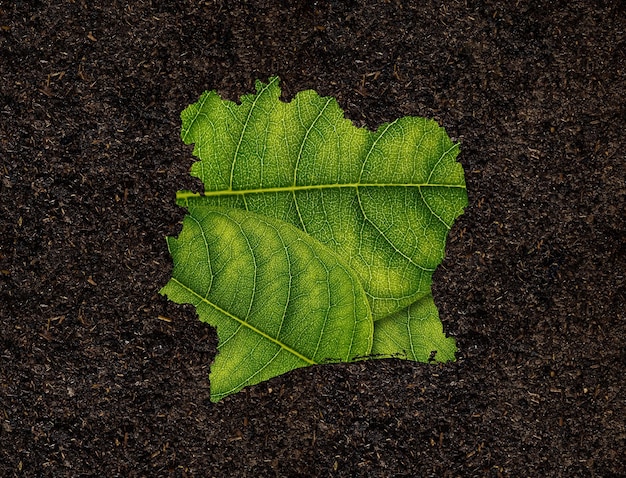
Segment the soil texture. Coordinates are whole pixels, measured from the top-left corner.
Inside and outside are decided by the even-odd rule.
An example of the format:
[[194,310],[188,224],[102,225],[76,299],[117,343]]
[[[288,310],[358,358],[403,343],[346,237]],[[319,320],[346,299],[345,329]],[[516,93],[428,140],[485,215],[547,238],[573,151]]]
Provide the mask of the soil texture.
[[[0,476],[225,477],[626,476],[626,3],[618,0],[509,2],[471,0],[433,1],[150,0],[98,2],[86,0],[0,0]],[[175,191],[200,187],[190,175],[191,149],[180,141],[180,111],[208,89],[234,100],[254,90],[254,80],[280,75],[285,101],[306,88],[337,99],[351,121],[371,129],[405,115],[435,118],[460,144],[470,203],[450,233],[445,260],[435,274],[434,293],[446,331],[458,340],[457,362],[433,366],[390,359],[300,369],[212,404],[209,400],[209,369],[216,352],[216,331],[198,321],[192,308],[171,304],[157,292],[169,279],[172,267],[164,236],[178,234],[184,210],[174,204]]]

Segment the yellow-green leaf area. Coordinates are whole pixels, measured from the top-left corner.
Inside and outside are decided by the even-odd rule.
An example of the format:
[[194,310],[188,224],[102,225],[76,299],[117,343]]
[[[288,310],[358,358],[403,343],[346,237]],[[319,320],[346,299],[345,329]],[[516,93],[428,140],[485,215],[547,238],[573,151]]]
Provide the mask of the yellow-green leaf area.
[[382,358],[392,357],[423,362],[434,360],[442,362],[455,360],[456,345],[453,338],[445,336],[435,303],[431,295],[418,300],[410,306],[377,322],[374,334],[374,341],[371,353]]
[[468,204],[463,169],[456,159],[460,148],[434,120],[406,116],[378,127],[376,131],[356,127],[344,114],[335,99],[302,90],[289,102],[282,101],[278,77],[264,83],[257,80],[255,93],[242,96],[239,103],[223,100],[215,91],[207,92],[182,112],[182,140],[194,146],[191,174],[202,181],[203,191],[178,191],[176,203],[189,209],[180,237],[167,240],[175,264],[173,277],[163,290],[175,302],[194,304],[202,320],[218,328],[218,354],[211,370],[211,399],[218,400],[243,388],[299,367],[325,362],[393,357],[422,362],[455,360],[456,340],[446,336],[431,293],[432,275],[444,257],[446,240],[453,223]]
[[436,122],[423,118],[405,117],[381,126],[374,132],[354,126],[344,115],[336,100],[308,91],[299,92],[289,104],[280,100],[279,80],[275,76],[266,83],[256,82],[256,94],[242,96],[240,104],[220,99],[216,92],[208,92],[182,112],[182,138],[187,143],[195,143],[194,154],[199,160],[192,165],[192,174],[203,181],[204,192],[180,191],[176,199],[181,206],[228,207],[241,208],[288,222],[331,248],[347,261],[358,276],[367,295],[375,322],[401,310],[430,294],[432,274],[444,255],[446,237],[453,222],[467,204],[463,169],[456,159],[459,148]]
[[373,337],[373,323],[367,298],[358,278],[346,262],[330,249],[293,226],[282,221],[236,209],[190,207],[178,238],[168,238],[168,246],[174,262],[172,278],[160,292],[174,302],[192,304],[201,319],[218,329],[218,353],[211,369],[211,399],[216,401],[249,385],[255,384],[300,367],[331,361],[351,361],[370,354]]

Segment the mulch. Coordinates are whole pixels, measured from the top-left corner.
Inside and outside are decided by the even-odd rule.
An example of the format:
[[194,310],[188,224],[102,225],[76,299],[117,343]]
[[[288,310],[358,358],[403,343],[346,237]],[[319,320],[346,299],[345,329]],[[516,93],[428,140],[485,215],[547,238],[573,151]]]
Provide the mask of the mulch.
[[[158,1],[108,2],[15,0],[0,5],[0,476],[220,477],[626,476],[626,159],[626,4],[622,1],[539,1],[535,2],[451,1]],[[434,293],[446,331],[458,339],[458,360],[442,366],[389,359],[300,369],[211,404],[208,372],[216,351],[216,331],[198,321],[192,308],[171,303],[157,293],[170,277],[172,264],[163,237],[178,234],[184,210],[173,204],[176,190],[199,188],[188,173],[192,150],[179,139],[181,110],[211,88],[232,101],[254,89],[254,80],[280,75],[285,101],[306,88],[337,99],[351,121],[373,129],[406,114],[434,118],[460,143],[470,203],[450,233],[445,260],[435,274]]]

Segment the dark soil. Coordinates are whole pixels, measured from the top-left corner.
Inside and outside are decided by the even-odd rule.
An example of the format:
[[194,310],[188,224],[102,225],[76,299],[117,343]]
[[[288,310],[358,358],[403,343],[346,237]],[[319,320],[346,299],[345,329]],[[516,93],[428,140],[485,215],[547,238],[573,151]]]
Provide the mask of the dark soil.
[[[542,476],[626,477],[626,4],[622,1],[305,1],[62,1],[0,0],[0,477],[149,476],[290,477]],[[350,119],[372,128],[406,114],[435,118],[461,145],[470,203],[450,234],[445,261],[436,273],[434,293],[447,332],[458,338],[458,361],[442,366],[388,360],[300,369],[213,404],[209,400],[209,368],[216,351],[216,332],[198,321],[192,309],[172,304],[157,293],[170,277],[171,263],[163,236],[178,234],[184,210],[174,205],[175,190],[199,186],[188,174],[192,151],[179,140],[179,112],[209,88],[233,100],[253,90],[254,80],[280,75],[285,99],[306,88],[336,97]]]

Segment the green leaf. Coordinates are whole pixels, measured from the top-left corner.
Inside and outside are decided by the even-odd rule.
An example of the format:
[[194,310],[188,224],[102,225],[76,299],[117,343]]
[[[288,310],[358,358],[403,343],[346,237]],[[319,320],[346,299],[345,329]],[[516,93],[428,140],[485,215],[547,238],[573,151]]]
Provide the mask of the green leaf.
[[[431,294],[417,301],[405,309],[390,315],[376,322],[372,354],[384,357],[392,357],[424,362],[434,359],[441,362],[455,360],[456,345],[454,339],[444,335],[436,306]],[[432,356],[435,350],[437,355]]]
[[240,104],[223,100],[214,92],[205,92],[197,102],[183,111],[182,139],[187,143],[195,143],[194,154],[200,159],[193,164],[191,174],[203,180],[204,192],[179,191],[177,201],[180,206],[240,208],[290,223],[330,248],[347,261],[358,277],[367,295],[375,323],[376,351],[383,356],[400,356],[425,362],[434,350],[438,361],[454,359],[454,340],[445,336],[432,299],[431,286],[433,272],[443,258],[448,230],[467,204],[463,169],[455,159],[460,149],[434,121],[422,118],[405,117],[379,127],[375,133],[356,126],[346,119],[335,99],[321,97],[313,91],[302,91],[289,103],[280,101],[279,78],[271,78],[268,83],[256,82],[257,93],[243,96]]
[[373,324],[366,296],[356,275],[333,251],[291,225],[278,220],[234,209],[189,208],[179,238],[168,238],[168,246],[174,262],[173,277],[161,291],[173,302],[193,304],[201,319],[218,329],[218,354],[211,369],[211,400],[216,401],[249,385],[255,384],[299,367],[330,361],[350,361],[369,354],[372,346]]

